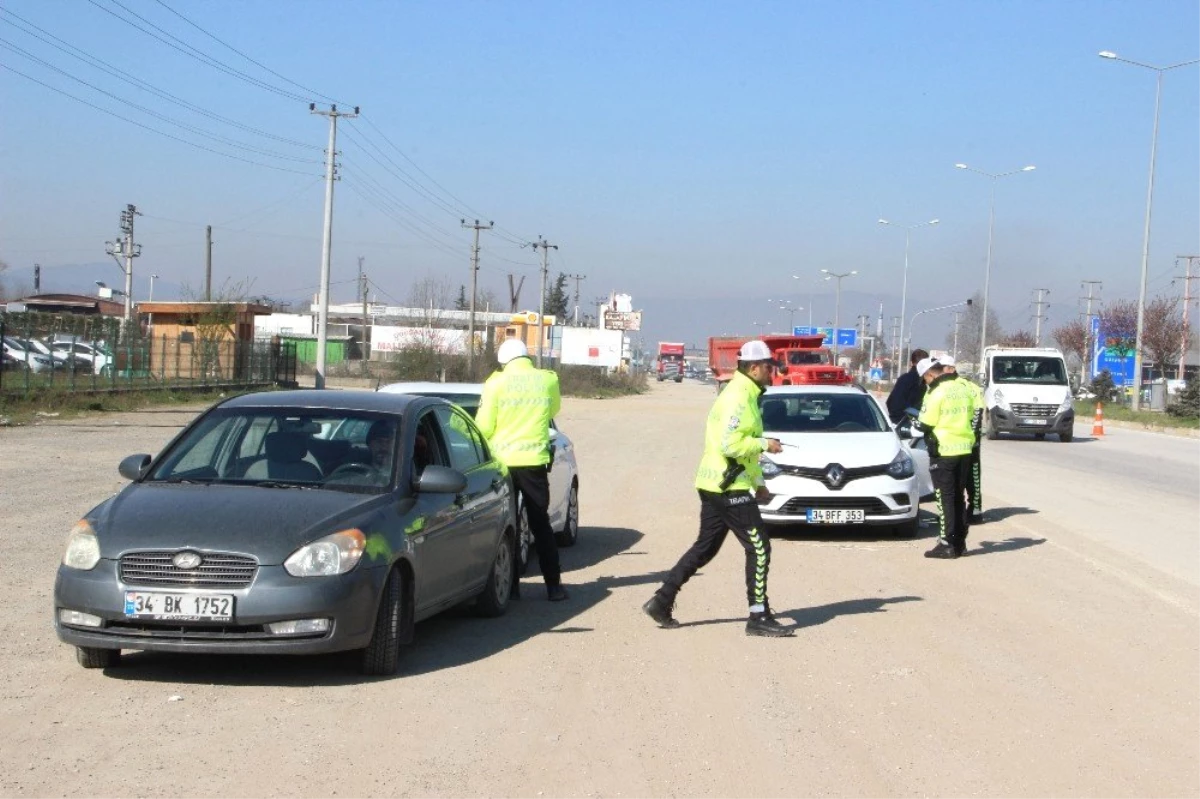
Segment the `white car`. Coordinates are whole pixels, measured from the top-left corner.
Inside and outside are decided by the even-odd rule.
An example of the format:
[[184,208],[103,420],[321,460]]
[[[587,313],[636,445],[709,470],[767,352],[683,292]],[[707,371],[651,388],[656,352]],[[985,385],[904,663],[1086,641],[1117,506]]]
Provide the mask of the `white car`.
[[41,354],[21,340],[6,336],[2,340],[3,353],[19,364],[19,368],[27,369],[35,373],[48,372],[53,369],[54,363],[52,358]]
[[[549,509],[550,522],[556,533],[556,541],[560,547],[571,547],[577,542],[579,527],[578,493],[579,487],[578,473],[573,444],[567,435],[557,428],[555,421],[551,420],[550,440],[555,450],[549,477],[550,498]],[[474,417],[478,409],[483,386],[479,383],[400,382],[378,388],[381,392],[411,394],[443,398],[460,406]],[[523,573],[530,559],[533,541],[524,507],[518,507],[518,521],[521,531],[518,559],[519,571]]]
[[55,340],[50,345],[56,357],[73,357],[78,360],[89,364],[94,374],[107,376],[112,372],[113,356],[105,351],[89,343],[81,341],[69,341]]
[[928,455],[921,442],[903,438],[904,432],[893,427],[875,399],[859,386],[771,386],[761,400],[765,436],[780,439],[784,451],[760,458],[770,499],[759,507],[765,523],[776,525],[819,525],[889,526],[901,534],[914,535],[919,528],[918,513],[921,499],[932,494]]

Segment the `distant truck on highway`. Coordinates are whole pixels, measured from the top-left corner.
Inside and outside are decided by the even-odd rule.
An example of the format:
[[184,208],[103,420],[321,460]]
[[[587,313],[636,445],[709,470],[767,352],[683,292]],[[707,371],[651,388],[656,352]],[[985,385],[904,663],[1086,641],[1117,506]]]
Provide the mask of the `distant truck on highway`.
[[1073,437],[1074,412],[1072,388],[1063,354],[1059,350],[1051,348],[1009,348],[992,346],[985,348],[983,356],[985,412],[984,426],[987,437],[994,441],[1002,433],[1016,433],[1033,434],[1039,441],[1047,434],[1056,434],[1061,442],[1070,442]]
[[[830,351],[822,346],[823,335],[817,334],[804,336],[782,335],[769,335],[760,337],[771,351],[776,367],[772,380],[772,385],[849,385],[853,378],[847,370],[832,363]],[[741,346],[750,339],[746,337],[711,337],[709,341],[709,366],[719,390],[730,380],[737,368],[737,356]]]
[[659,342],[658,349],[657,381],[662,382],[669,379],[673,380],[677,383],[681,383],[684,376],[684,366],[685,344],[680,342]]

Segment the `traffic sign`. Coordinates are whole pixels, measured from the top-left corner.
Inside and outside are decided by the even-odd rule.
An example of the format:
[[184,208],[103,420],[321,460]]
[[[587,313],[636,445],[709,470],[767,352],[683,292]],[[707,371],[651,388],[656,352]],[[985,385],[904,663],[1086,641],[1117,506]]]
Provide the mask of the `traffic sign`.
[[1099,316],[1094,316],[1091,321],[1091,332],[1093,348],[1092,357],[1092,373],[1093,377],[1106,369],[1111,373],[1114,384],[1118,386],[1133,385],[1134,369],[1134,352],[1123,352],[1117,347],[1108,347],[1107,337],[1101,332]]
[[[822,345],[827,347],[831,346],[832,327],[818,327],[796,326],[793,329],[793,335],[799,336],[806,335],[824,335]],[[857,347],[858,330],[853,328],[839,328],[837,337],[838,347]]]

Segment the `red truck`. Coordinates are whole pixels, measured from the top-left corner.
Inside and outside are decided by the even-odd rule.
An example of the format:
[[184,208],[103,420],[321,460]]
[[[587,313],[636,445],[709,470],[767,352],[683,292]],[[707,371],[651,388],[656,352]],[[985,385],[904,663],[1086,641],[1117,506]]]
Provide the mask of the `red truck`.
[[[766,343],[777,365],[772,380],[773,385],[844,385],[852,383],[852,377],[847,370],[832,363],[829,349],[822,346],[823,336],[819,334],[803,336],[781,335],[762,336],[761,340]],[[720,390],[737,369],[737,355],[742,345],[750,339],[743,337],[711,337],[709,341],[709,365]]]
[[681,383],[684,375],[685,344],[680,342],[660,342],[658,346],[658,354],[657,377],[658,383],[671,378],[677,383]]

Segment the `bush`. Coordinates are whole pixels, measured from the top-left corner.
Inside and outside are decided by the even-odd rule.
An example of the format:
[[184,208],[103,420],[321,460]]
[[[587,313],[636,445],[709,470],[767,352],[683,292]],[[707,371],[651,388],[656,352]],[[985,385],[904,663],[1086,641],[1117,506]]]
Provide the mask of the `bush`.
[[623,372],[609,372],[606,368],[578,365],[563,365],[556,369],[560,379],[560,391],[565,396],[588,397],[594,398],[623,396],[645,393],[648,389],[647,372],[641,371],[635,373]]
[[1096,399],[1102,402],[1112,402],[1116,400],[1120,397],[1120,392],[1113,380],[1110,370],[1103,370],[1099,374],[1095,375],[1089,388],[1092,393],[1096,395]]
[[1182,392],[1178,395],[1178,399],[1168,405],[1167,411],[1170,415],[1183,418],[1200,418],[1200,379],[1194,374],[1186,379],[1185,386]]

